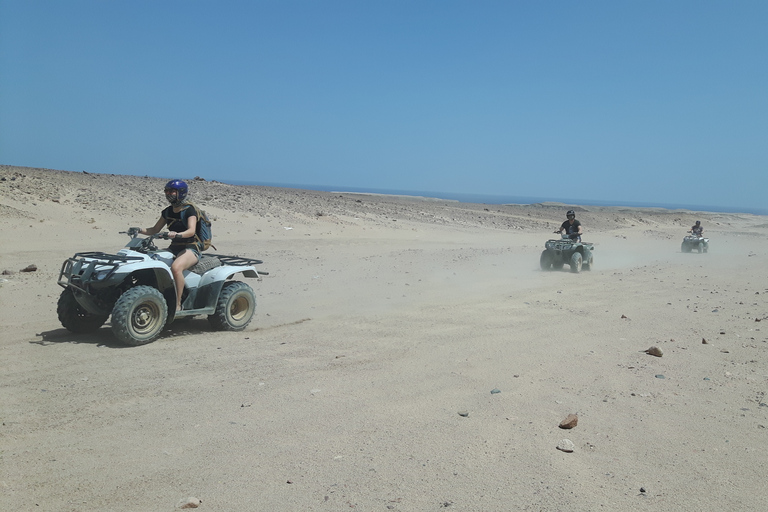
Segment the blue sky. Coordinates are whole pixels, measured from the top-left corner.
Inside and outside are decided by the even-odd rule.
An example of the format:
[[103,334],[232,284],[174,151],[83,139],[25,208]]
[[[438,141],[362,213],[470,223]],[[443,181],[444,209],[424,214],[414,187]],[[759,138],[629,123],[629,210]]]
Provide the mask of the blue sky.
[[0,164],[95,172],[309,185],[524,196],[563,199],[766,208],[768,169],[768,1],[450,1],[289,1],[76,1],[0,0]]

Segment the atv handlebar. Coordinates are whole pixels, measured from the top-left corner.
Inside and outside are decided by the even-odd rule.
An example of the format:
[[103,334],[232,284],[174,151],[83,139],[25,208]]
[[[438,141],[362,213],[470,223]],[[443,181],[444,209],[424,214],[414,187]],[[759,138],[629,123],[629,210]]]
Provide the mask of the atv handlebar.
[[[149,239],[162,239],[166,240],[171,239],[168,234],[168,232],[162,232],[146,236]],[[119,231],[118,234],[126,234],[133,238],[137,238],[139,235],[138,231],[133,230],[136,228],[130,228],[126,231]]]
[[129,234],[130,240],[126,246],[140,252],[144,253],[158,250],[153,241],[157,239],[162,239],[166,240],[169,239],[167,232],[156,233],[145,237],[139,237],[138,232],[130,228],[128,231],[120,231],[119,234]]

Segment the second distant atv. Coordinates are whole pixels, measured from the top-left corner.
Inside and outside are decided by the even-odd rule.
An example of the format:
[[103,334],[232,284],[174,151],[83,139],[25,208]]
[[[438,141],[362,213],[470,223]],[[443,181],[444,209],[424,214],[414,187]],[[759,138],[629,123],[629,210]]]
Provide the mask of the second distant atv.
[[695,250],[699,253],[708,253],[708,245],[709,239],[705,237],[698,235],[694,234],[690,234],[685,236],[681,245],[681,252],[685,253],[689,253]]
[[593,252],[595,246],[591,243],[583,242],[570,239],[568,235],[562,235],[562,239],[550,239],[545,244],[545,250],[541,253],[540,260],[541,269],[545,271],[562,269],[565,264],[570,265],[570,272],[579,273],[582,269],[591,270],[594,263]]

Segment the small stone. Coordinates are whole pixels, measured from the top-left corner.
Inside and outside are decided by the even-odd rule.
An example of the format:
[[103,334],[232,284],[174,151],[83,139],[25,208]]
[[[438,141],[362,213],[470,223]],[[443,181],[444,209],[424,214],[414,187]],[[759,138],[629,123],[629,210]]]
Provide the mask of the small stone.
[[564,429],[571,429],[577,426],[578,420],[578,416],[575,414],[570,414],[559,424],[559,428]]
[[183,509],[198,508],[199,506],[202,502],[197,498],[193,497],[189,497],[188,499],[181,504],[179,508]]
[[629,319],[626,315],[622,314],[621,317],[621,319],[627,319],[627,320]]
[[493,389],[492,389],[490,393],[493,394],[497,394],[502,392],[499,389],[495,388]]
[[467,417],[469,416],[469,412],[467,411],[459,411],[458,414],[463,417]]
[[726,354],[730,352],[726,349],[721,349],[720,353],[721,352],[722,353],[726,353]]
[[651,347],[645,351],[647,354],[652,355],[658,357],[662,357],[663,353],[661,349],[655,346]]
[[570,453],[574,451],[575,447],[574,443],[568,439],[562,439],[556,448],[561,451],[568,453]]
[[29,265],[23,269],[20,270],[20,272],[34,272],[38,270],[37,266],[33,264],[31,264]]
[[702,344],[708,344],[708,341],[704,338],[702,338]]
[[658,379],[665,379],[665,376],[662,374],[658,374],[654,376]]

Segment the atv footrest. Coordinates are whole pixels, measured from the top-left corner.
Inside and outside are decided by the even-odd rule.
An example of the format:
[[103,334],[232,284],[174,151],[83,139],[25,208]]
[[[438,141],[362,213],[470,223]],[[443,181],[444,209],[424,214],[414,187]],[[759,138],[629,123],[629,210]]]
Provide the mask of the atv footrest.
[[185,317],[201,315],[213,315],[216,309],[212,307],[210,308],[193,309],[177,311],[174,316],[174,318],[178,318]]

